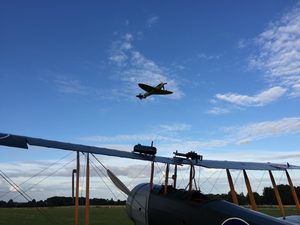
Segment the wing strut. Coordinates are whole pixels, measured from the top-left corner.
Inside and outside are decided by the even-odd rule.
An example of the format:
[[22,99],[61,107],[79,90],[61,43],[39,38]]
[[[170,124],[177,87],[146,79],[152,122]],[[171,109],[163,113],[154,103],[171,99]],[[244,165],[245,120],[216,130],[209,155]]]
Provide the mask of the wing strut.
[[247,186],[248,194],[250,200],[251,206],[253,210],[257,210],[257,206],[255,200],[252,190],[251,186],[250,181],[247,175],[246,170],[243,170],[244,177],[246,186]]
[[230,191],[232,198],[233,203],[237,204],[235,205],[239,205],[239,204],[236,192],[234,186],[231,175],[229,169],[226,169],[227,177],[229,183],[230,189]]
[[275,195],[278,205],[279,208],[281,213],[282,217],[285,218],[285,210],[283,206],[279,191],[277,186],[273,175],[271,171],[269,169],[269,173],[270,177],[273,187]]
[[292,181],[290,176],[287,170],[286,169],[286,174],[289,184],[290,188],[295,204],[298,211],[299,214],[300,212],[300,206],[298,198],[296,193],[295,188]]

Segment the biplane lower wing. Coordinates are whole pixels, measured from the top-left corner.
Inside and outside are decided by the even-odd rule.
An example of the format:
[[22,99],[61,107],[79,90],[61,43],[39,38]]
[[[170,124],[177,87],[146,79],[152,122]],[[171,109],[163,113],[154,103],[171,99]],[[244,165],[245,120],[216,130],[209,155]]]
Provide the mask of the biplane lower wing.
[[11,147],[21,148],[28,149],[28,145],[50,148],[52,148],[73,151],[77,151],[97,154],[115,157],[158,162],[160,163],[184,165],[189,165],[192,163],[197,166],[209,168],[221,169],[254,170],[277,170],[296,169],[300,169],[300,166],[285,164],[264,163],[248,162],[227,161],[211,160],[190,160],[182,158],[173,158],[158,156],[152,156],[125,151],[114,149],[83,145],[50,140],[17,135],[0,133],[0,145]]

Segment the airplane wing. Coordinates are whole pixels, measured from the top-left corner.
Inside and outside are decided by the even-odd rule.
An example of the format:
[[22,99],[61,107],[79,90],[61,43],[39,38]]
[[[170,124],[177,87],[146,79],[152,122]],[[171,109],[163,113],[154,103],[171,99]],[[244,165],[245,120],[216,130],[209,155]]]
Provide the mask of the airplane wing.
[[0,145],[19,148],[28,149],[28,145],[38,146],[43,147],[82,152],[91,153],[109,156],[125,158],[148,161],[152,161],[161,163],[183,165],[190,165],[192,161],[194,165],[208,168],[225,169],[235,169],[240,170],[244,169],[249,170],[277,170],[296,169],[300,169],[300,166],[285,164],[264,163],[250,162],[223,161],[213,160],[190,160],[182,158],[173,158],[158,156],[153,156],[138,154],[133,152],[123,151],[119,150],[85,145],[62,142],[37,138],[16,135],[0,133]]
[[151,92],[151,91],[155,90],[155,88],[151,86],[141,83],[139,83],[138,86],[142,89],[147,92]]
[[173,92],[165,90],[154,89],[151,93],[152,94],[157,94],[161,95],[172,94]]

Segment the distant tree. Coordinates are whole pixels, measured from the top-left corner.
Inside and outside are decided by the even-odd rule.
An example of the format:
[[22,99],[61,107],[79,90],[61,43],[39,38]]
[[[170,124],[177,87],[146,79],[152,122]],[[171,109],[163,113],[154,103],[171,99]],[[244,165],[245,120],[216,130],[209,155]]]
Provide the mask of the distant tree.
[[1,200],[0,203],[0,207],[6,207],[7,203],[6,202]]
[[294,204],[291,191],[289,185],[284,185],[280,184],[282,185],[278,185],[278,189],[282,200],[283,204],[287,205],[291,205]]
[[243,192],[241,192],[241,193],[237,195],[238,200],[240,205],[244,205],[248,204],[247,197],[246,198]]
[[11,198],[7,203],[7,207],[14,207],[15,205],[15,204]]

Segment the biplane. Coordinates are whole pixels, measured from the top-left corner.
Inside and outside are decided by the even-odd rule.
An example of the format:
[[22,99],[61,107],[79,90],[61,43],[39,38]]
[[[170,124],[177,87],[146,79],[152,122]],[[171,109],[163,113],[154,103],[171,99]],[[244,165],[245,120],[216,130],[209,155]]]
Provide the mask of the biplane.
[[164,83],[162,82],[156,86],[150,86],[146,84],[140,83],[137,85],[146,92],[143,94],[141,93],[138,95],[135,96],[142,100],[143,99],[144,99],[151,95],[166,95],[174,93],[171,91],[165,90],[164,86],[168,83]]
[[[130,152],[113,149],[98,147],[62,142],[31,137],[0,133],[0,145],[19,148],[28,149],[28,145],[59,149],[73,151],[77,152],[77,157],[80,151],[87,154],[97,154],[116,157],[148,161],[151,163],[151,173],[149,183],[139,184],[130,191],[108,168],[107,174],[118,188],[128,196],[126,204],[126,208],[129,218],[133,221],[135,225],[295,225],[300,224],[300,216],[285,216],[284,208],[279,193],[272,171],[285,171],[296,206],[300,214],[300,207],[297,195],[288,170],[299,170],[300,166],[288,164],[248,162],[206,160],[195,152],[182,153],[174,152],[174,157],[167,157],[157,156],[157,149],[153,146],[135,145],[132,152]],[[275,194],[282,216],[281,218],[277,218],[255,211],[256,207],[255,200],[247,174],[247,170],[259,170],[268,171],[272,182]],[[199,191],[193,189],[193,182],[196,166],[200,167],[222,169],[226,170],[229,185],[233,203],[222,200],[214,200]],[[231,175],[230,170],[242,170],[244,176],[252,209],[250,209],[239,206],[237,197]],[[190,169],[188,189],[178,189],[176,185],[177,173],[177,165],[188,165]],[[163,185],[153,184],[154,164],[155,162],[166,164],[165,179]],[[169,185],[169,167],[174,165],[173,184]]]

